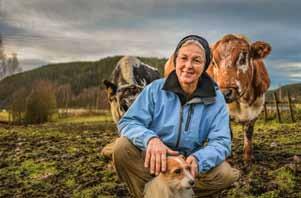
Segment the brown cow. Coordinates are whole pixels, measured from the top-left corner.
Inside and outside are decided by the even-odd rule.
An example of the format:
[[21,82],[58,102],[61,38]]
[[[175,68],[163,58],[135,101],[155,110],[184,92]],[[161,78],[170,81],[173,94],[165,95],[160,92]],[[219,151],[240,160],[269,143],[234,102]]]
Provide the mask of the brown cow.
[[[212,47],[212,53],[213,55],[211,64],[206,72],[215,80],[222,91],[228,104],[231,119],[244,125],[244,158],[246,161],[250,161],[252,157],[252,140],[254,125],[257,118],[261,112],[264,104],[265,98],[264,93],[268,90],[270,83],[269,76],[264,64],[263,60],[271,51],[271,47],[267,42],[258,41],[251,43],[243,35],[234,35],[230,34],[225,36],[214,44]],[[174,68],[173,61],[173,56],[171,56],[165,66],[165,70],[164,75],[167,76]]]

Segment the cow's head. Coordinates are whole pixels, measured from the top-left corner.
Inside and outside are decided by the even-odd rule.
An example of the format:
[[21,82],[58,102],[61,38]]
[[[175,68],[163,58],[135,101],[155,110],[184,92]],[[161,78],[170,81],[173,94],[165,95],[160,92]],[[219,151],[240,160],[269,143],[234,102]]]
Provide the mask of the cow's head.
[[252,87],[256,77],[257,74],[260,78],[260,74],[256,73],[256,67],[254,62],[259,61],[264,58],[269,54],[271,50],[271,46],[267,43],[260,41],[255,42],[251,44],[244,36],[238,35],[226,35],[212,46],[212,51],[213,57],[211,65],[208,70],[208,72],[215,80],[224,94],[227,103],[229,103],[239,99],[242,96]]
[[104,80],[104,84],[106,88],[107,92],[108,100],[109,101],[113,119],[116,124],[128,109],[134,101],[143,88],[138,85],[133,84],[120,86],[119,87],[115,84],[107,80]]

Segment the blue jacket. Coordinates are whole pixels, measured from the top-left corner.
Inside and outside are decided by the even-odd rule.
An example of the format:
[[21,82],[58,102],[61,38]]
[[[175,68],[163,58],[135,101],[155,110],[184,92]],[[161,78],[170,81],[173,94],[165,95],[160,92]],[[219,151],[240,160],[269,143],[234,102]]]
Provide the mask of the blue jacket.
[[206,75],[202,75],[199,81],[198,89],[192,98],[185,98],[177,80],[175,71],[166,79],[160,79],[153,82],[144,88],[135,101],[121,119],[118,124],[118,129],[121,135],[126,137],[135,145],[142,150],[146,150],[148,142],[152,137],[158,137],[170,148],[180,152],[186,156],[192,155],[197,158],[200,172],[204,173],[224,161],[226,157],[230,155],[231,149],[231,138],[229,124],[229,116],[226,104],[223,96],[221,92],[210,78]]

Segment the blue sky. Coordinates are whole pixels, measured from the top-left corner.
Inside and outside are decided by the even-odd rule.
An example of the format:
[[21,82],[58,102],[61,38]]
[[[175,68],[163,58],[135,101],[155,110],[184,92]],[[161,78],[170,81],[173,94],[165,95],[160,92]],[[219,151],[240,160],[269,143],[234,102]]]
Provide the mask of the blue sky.
[[50,0],[0,0],[0,31],[3,37],[6,51],[17,53],[24,70],[32,69],[48,63],[84,60],[97,60],[106,56],[125,55],[161,57],[167,57],[171,54],[179,40],[187,34],[198,34],[204,36],[212,44],[227,33],[238,33],[246,35],[252,41],[262,40],[272,44],[272,53],[264,60],[271,77],[273,88],[290,83],[301,82],[301,5],[301,1],[261,0],[246,1],[238,0],[198,0],[135,0]]

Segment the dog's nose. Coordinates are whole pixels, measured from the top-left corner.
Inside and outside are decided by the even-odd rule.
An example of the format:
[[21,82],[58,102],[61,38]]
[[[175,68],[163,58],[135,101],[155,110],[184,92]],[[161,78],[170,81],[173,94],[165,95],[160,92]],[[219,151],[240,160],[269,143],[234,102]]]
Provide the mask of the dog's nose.
[[194,180],[190,180],[189,183],[192,187],[195,183],[195,181]]

